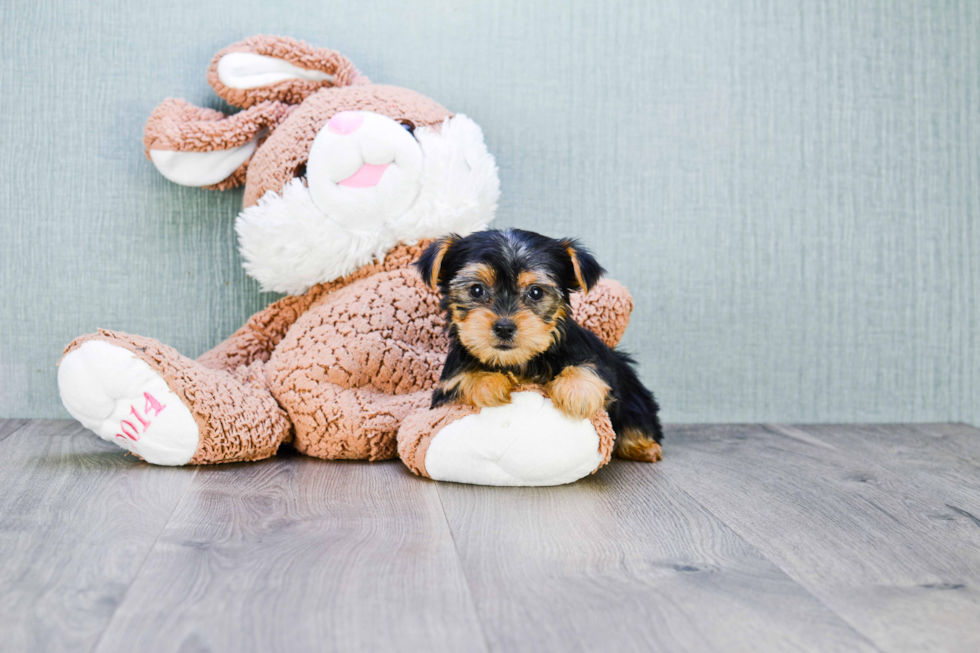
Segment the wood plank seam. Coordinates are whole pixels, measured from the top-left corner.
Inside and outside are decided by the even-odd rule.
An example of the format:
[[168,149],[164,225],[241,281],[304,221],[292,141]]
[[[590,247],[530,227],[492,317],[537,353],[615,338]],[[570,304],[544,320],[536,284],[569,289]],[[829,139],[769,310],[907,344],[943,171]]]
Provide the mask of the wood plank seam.
[[980,520],[977,516],[970,512],[957,507],[947,503],[945,505],[952,510],[958,514],[967,518],[980,528]]
[[[980,455],[968,455],[960,451],[953,447],[947,447],[940,441],[940,446],[944,452],[956,458],[961,461],[973,466],[980,466]],[[914,423],[909,425],[924,434],[939,439],[943,437],[941,434],[937,434],[934,430],[935,424],[929,423]],[[950,422],[949,425],[958,427],[976,432],[976,437],[980,438],[980,428],[971,424],[960,422]]]
[[14,422],[21,421],[22,423],[6,432],[3,432],[3,424],[0,422],[0,442],[1,442],[23,429],[32,423],[33,420],[2,420],[2,422]]
[[[883,479],[887,479],[890,485],[905,486],[908,481],[903,475],[884,462],[872,451],[866,451],[855,460],[853,450],[843,447],[837,442],[826,442],[824,437],[810,431],[796,430],[804,434],[804,438],[788,435],[780,429],[770,428],[774,425],[756,425],[771,436],[785,437],[789,441],[816,447],[842,455],[849,454],[851,466],[857,466]],[[769,556],[765,556],[818,600],[821,598],[813,593],[819,590],[806,578],[806,574],[801,575],[801,569],[791,564],[785,565]],[[865,497],[850,495],[851,505],[862,504],[887,517],[889,522],[907,527],[908,520],[897,519],[894,515],[883,507]],[[860,633],[865,632],[866,624],[854,622],[855,615],[849,614],[846,603],[835,608],[826,601],[820,602]],[[709,510],[721,520],[735,533],[748,540],[753,537],[751,526],[745,536],[741,525],[729,522],[705,505],[705,509]],[[919,587],[937,589],[962,589],[969,584],[944,582],[933,584],[923,584]],[[903,491],[903,496],[916,503],[926,505],[929,499],[923,497],[911,487]],[[950,449],[942,448],[943,454],[959,460],[969,467],[975,467],[977,462],[964,459],[963,455],[957,455]],[[935,541],[930,541],[930,532],[924,531],[919,534],[918,543],[923,546],[936,545]],[[966,517],[975,525],[980,526],[970,515],[965,515],[949,503],[944,503],[946,507],[962,517]],[[679,485],[689,485],[685,480],[685,474],[682,469],[677,480]],[[875,637],[876,647],[883,644],[877,644],[881,634],[868,633],[864,638]],[[838,425],[842,428],[859,427],[862,425]],[[778,546],[772,550],[774,555],[778,556],[780,552]],[[890,426],[902,426],[901,425],[874,425],[886,429]],[[721,511],[726,512],[727,508],[725,504],[720,504]],[[818,441],[827,443],[829,447],[821,447]],[[937,495],[931,500],[942,502]],[[711,493],[705,495],[710,503]]]
[[450,536],[456,558],[456,562],[466,586],[467,592],[479,627],[485,650],[489,652],[493,650],[486,632],[481,613],[477,608],[477,602],[472,587],[470,579],[463,564],[455,534],[449,521],[443,501],[440,489],[441,483],[436,481],[430,481],[436,485],[436,492],[445,525]]
[[106,622],[98,638],[91,649],[93,652],[98,650],[106,633],[108,632],[113,623],[120,608],[124,604],[130,588],[140,577],[147,562],[156,548],[160,538],[166,529],[177,510],[183,501],[189,489],[200,470],[200,466],[196,466],[193,473],[188,479],[179,499],[175,504],[170,514],[167,519],[162,525],[154,540],[153,544],[149,547],[136,573],[131,579],[125,590],[119,600],[113,608],[112,616]]
[[677,485],[677,489],[693,502],[722,523],[748,548],[773,565],[790,579],[806,594],[832,614],[836,615],[839,619],[856,638],[864,642],[872,649],[884,653],[883,649],[878,646],[866,635],[857,629],[840,611],[836,610],[812,592],[810,588],[803,582],[790,570],[785,569],[778,561],[774,560],[761,549],[748,540],[735,525],[729,523],[720,515],[698,500],[682,486],[680,479],[670,478]]
[[800,429],[790,425],[763,423],[761,427],[772,433],[786,437],[814,446],[834,451],[838,451],[836,447]]

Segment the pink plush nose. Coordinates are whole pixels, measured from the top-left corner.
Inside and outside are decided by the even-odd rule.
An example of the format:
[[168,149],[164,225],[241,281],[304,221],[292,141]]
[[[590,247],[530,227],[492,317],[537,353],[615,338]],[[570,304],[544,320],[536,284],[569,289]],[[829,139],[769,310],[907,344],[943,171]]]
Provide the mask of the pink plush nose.
[[333,132],[342,135],[347,135],[357,130],[363,122],[363,117],[357,113],[349,111],[344,111],[336,114],[328,121],[327,126]]

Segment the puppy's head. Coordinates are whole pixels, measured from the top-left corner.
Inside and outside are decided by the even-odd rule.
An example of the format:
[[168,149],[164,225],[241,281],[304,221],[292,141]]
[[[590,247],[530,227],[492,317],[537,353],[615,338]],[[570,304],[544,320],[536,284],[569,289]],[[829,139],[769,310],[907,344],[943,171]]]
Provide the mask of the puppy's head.
[[518,367],[547,349],[561,337],[565,321],[570,315],[569,299],[571,291],[591,289],[604,272],[589,252],[573,240],[557,240],[522,230],[490,231],[476,232],[464,238],[452,235],[437,241],[428,247],[416,264],[425,283],[443,295],[442,304],[448,315],[452,333],[470,353],[485,364],[502,367]]

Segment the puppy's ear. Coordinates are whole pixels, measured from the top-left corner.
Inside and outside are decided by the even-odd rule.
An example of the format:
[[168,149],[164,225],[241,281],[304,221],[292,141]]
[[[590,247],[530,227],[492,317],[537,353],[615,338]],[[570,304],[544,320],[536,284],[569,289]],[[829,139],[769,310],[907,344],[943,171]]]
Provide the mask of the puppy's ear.
[[568,284],[570,288],[576,288],[586,293],[597,283],[605,271],[598,263],[589,251],[574,240],[568,239],[560,241],[570,260],[572,274]]
[[424,283],[437,292],[439,291],[440,272],[445,256],[452,246],[459,238],[456,234],[450,234],[449,236],[439,239],[430,244],[414,264],[421,276]]

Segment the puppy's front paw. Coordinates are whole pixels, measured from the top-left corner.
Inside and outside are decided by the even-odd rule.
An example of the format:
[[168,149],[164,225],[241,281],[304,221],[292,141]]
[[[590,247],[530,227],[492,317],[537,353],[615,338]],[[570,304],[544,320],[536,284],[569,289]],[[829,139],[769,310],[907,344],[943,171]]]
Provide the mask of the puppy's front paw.
[[514,386],[512,379],[502,373],[494,372],[476,371],[472,372],[465,372],[452,379],[449,385],[455,389],[459,401],[481,408],[501,406],[510,403],[512,390]]
[[606,403],[610,389],[609,385],[589,366],[571,366],[566,368],[548,384],[546,388],[554,404],[562,413],[574,419],[587,419],[603,408]]

